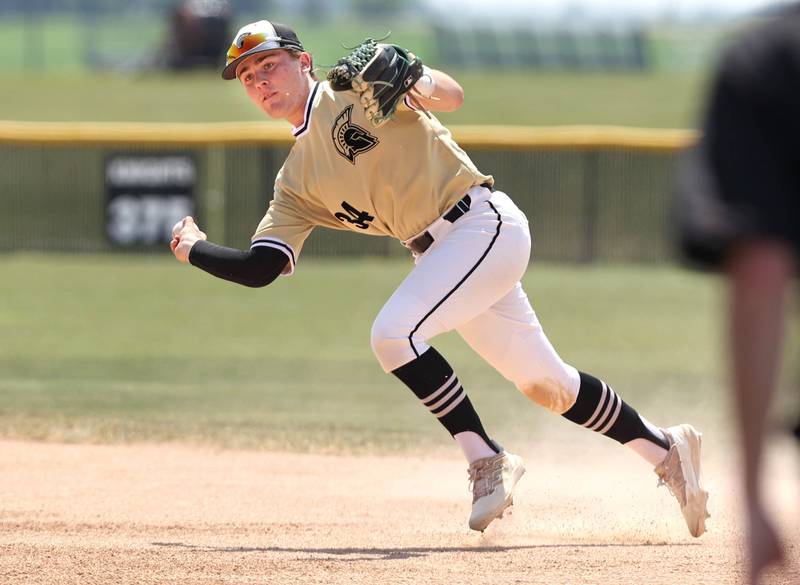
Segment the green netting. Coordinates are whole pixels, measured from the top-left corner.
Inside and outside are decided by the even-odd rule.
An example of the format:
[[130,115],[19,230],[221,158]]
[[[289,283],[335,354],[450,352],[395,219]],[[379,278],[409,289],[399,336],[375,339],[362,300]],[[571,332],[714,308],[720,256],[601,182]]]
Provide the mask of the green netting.
[[[110,156],[188,155],[196,162],[195,212],[213,240],[245,248],[271,197],[274,178],[287,153],[287,147],[234,145],[182,148],[133,145],[121,146],[8,145],[0,145],[0,250],[120,251],[107,237],[105,165]],[[671,180],[676,153],[650,152],[597,148],[554,150],[531,148],[526,150],[470,149],[470,154],[480,169],[494,175],[499,189],[507,192],[528,215],[533,231],[536,258],[563,261],[663,261],[673,257],[669,241]],[[340,231],[316,229],[304,250],[305,256],[383,255],[405,253],[399,244],[386,238],[364,237]]]

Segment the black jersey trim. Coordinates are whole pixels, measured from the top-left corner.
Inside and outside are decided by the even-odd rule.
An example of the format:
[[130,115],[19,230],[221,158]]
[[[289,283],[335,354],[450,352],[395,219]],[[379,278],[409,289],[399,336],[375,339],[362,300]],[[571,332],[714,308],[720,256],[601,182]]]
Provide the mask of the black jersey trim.
[[304,120],[302,125],[293,131],[293,135],[296,139],[307,131],[310,125],[311,112],[314,99],[320,84],[318,80],[309,96],[304,115]]
[[294,271],[296,263],[294,251],[291,246],[280,240],[269,238],[258,238],[251,243],[251,249],[258,247],[270,247],[281,251],[289,257],[290,269],[287,275],[291,275]]
[[501,215],[490,201],[486,201],[497,216],[498,223],[496,232],[486,249],[476,263],[458,283],[440,300],[436,304],[416,325],[407,337],[412,350],[417,358],[420,355],[413,343],[413,336],[426,320],[454,293],[480,265],[486,257],[496,241],[499,235],[502,223]]

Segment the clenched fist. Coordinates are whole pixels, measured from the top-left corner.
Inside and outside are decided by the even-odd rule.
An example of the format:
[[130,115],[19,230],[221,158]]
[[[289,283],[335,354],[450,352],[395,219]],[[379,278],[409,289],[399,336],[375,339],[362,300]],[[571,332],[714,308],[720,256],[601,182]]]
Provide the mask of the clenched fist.
[[207,240],[206,234],[200,230],[190,215],[177,222],[173,227],[172,232],[173,237],[170,243],[170,247],[173,253],[178,260],[184,263],[188,263],[189,254],[194,244],[199,240]]

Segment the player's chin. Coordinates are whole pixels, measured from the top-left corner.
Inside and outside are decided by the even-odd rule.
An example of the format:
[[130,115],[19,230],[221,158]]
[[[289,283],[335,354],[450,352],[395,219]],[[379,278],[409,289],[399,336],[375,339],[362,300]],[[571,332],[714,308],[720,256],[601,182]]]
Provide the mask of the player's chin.
[[283,119],[286,114],[286,109],[281,101],[277,96],[260,101],[262,102],[259,105],[262,111],[270,117],[276,119]]
[[267,105],[262,104],[261,106],[261,110],[268,116],[273,119],[281,119],[279,112],[277,112],[274,108],[266,106]]

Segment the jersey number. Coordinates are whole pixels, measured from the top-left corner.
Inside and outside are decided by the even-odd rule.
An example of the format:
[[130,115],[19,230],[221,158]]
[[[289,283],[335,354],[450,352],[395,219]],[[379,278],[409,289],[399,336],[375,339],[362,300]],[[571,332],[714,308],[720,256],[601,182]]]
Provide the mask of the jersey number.
[[341,204],[343,209],[348,213],[338,212],[334,215],[338,220],[352,224],[361,229],[367,229],[369,226],[369,222],[373,221],[375,218],[365,211],[360,211],[344,200]]

